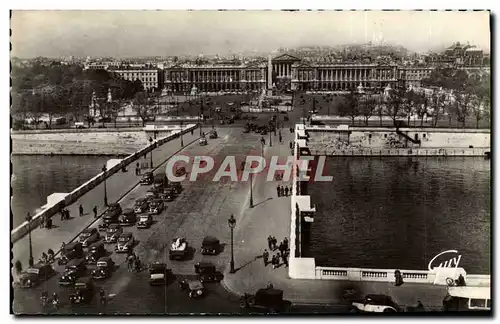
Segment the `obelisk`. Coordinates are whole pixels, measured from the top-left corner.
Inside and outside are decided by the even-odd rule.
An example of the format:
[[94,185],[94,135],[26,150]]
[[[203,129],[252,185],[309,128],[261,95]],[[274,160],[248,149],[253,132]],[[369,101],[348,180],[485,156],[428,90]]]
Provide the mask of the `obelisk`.
[[273,82],[272,77],[273,75],[272,70],[273,72],[272,65],[272,57],[270,54],[268,57],[268,64],[267,83],[267,92],[268,96],[272,96],[272,88]]

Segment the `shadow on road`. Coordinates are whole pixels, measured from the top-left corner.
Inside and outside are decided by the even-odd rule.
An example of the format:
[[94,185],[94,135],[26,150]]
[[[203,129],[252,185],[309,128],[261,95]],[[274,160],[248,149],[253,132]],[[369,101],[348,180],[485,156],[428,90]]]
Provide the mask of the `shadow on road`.
[[257,206],[266,202],[273,199],[272,197],[268,198],[267,199],[260,202],[254,205],[254,207],[258,207]]
[[249,261],[248,261],[239,267],[235,269],[235,273],[242,269],[253,262],[264,256],[261,255],[259,255],[255,257]]

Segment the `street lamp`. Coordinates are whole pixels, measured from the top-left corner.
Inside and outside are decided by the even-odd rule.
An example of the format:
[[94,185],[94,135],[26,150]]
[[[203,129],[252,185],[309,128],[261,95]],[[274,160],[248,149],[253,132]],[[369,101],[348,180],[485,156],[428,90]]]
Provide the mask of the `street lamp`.
[[183,125],[183,121],[180,122],[181,134],[180,132],[181,136],[180,134],[181,143],[181,147],[185,146],[184,145],[183,140],[183,132],[182,134],[183,128],[182,130]]
[[264,144],[265,143],[261,142],[261,154],[263,158],[264,156]]
[[[150,154],[150,168],[153,168],[153,158],[152,153],[153,155],[153,149],[151,149]],[[153,139],[150,136],[149,140],[151,146],[152,145]]]
[[106,181],[106,173],[107,169],[105,164],[102,169],[102,170],[104,177],[104,204],[107,208],[108,204],[107,194]]
[[233,215],[232,214],[228,220],[228,224],[230,228],[231,234],[231,253],[230,268],[230,272],[231,274],[235,273],[234,264],[234,251],[233,247],[234,243],[233,235],[233,231],[236,224],[236,221]]
[[200,107],[199,119],[200,135],[201,138],[202,134],[202,122],[201,124],[202,120],[201,119],[203,111],[203,103],[202,101]]
[[272,147],[272,139],[271,132],[269,132],[269,146]]
[[25,219],[28,223],[28,228],[29,246],[29,265],[30,267],[34,265],[33,253],[32,248],[31,229],[31,225],[32,217],[30,213],[28,212]]
[[250,208],[253,208],[254,207],[253,200],[253,173],[250,173]]

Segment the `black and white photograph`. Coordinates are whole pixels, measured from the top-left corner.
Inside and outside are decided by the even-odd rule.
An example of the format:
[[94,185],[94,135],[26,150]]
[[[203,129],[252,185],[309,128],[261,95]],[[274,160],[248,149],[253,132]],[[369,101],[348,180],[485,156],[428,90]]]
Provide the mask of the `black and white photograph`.
[[474,314],[492,316],[492,142],[491,45],[492,12],[483,10],[45,10],[10,10],[10,313],[15,316],[98,315],[229,315],[260,316],[306,315],[405,316]]

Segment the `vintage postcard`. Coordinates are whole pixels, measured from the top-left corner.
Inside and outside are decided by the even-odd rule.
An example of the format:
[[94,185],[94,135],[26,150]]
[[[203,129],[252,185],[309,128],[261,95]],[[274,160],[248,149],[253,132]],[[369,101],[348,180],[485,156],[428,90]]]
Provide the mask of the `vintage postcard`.
[[212,314],[246,315],[257,314],[430,313],[476,312],[491,315],[491,70],[490,11],[70,11],[11,11],[11,252],[12,313],[18,315],[126,314],[145,315]]

